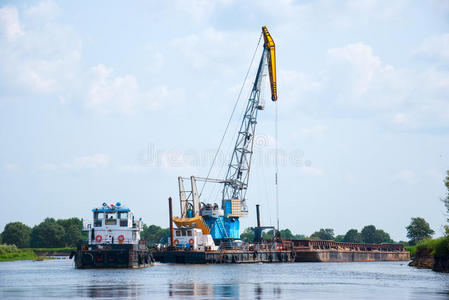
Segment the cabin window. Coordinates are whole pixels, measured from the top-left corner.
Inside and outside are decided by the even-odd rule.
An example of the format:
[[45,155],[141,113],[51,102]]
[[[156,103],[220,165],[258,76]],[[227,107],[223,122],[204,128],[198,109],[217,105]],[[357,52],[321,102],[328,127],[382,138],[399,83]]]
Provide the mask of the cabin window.
[[110,218],[105,220],[105,225],[115,225],[117,224],[117,220],[115,219]]
[[106,215],[106,219],[115,219],[116,217],[116,213],[107,213]]
[[188,236],[192,236],[192,231],[190,230],[188,230],[187,233]]
[[121,212],[118,214],[118,218],[122,220],[127,220],[128,218],[128,213],[126,212]]
[[182,236],[186,236],[186,231],[183,230],[182,232]]
[[102,220],[101,219],[99,220],[94,220],[94,227],[101,227],[102,225]]
[[181,231],[177,230],[176,231],[176,236],[181,236]]
[[94,212],[94,219],[103,219],[104,217],[104,213],[102,212]]
[[125,220],[120,220],[120,226],[123,227],[127,227],[128,225],[128,220],[127,219]]

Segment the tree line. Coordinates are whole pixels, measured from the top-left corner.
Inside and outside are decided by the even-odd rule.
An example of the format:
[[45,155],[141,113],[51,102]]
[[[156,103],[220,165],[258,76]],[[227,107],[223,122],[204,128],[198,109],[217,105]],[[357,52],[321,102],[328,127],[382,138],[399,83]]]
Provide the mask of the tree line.
[[[12,222],[7,224],[0,236],[0,243],[15,245],[19,248],[50,248],[75,247],[82,241],[87,241],[87,232],[82,232],[82,220],[78,218],[75,217],[67,219],[61,219],[47,218],[42,222],[32,228],[20,222]],[[360,232],[356,229],[350,229],[343,235],[335,235],[334,229],[328,228],[323,228],[313,233],[308,237],[301,234],[293,234],[290,229],[284,229],[280,230],[280,238],[296,240],[302,239],[323,240],[331,240],[339,242],[366,243],[390,243],[394,242],[388,233],[381,229],[377,229],[374,225],[366,225]],[[431,238],[434,233],[429,224],[422,218],[412,218],[410,225],[406,227],[409,240],[408,244],[413,245],[417,244],[419,241]],[[141,238],[146,241],[149,246],[168,243],[169,233],[169,228],[165,228],[155,225],[146,226],[144,223]],[[242,240],[250,242],[254,241],[254,231],[251,227],[244,230],[241,236]],[[263,232],[263,239],[270,240],[274,238],[274,230]]]
[[[88,233],[82,231],[82,220],[73,216],[72,218],[55,220],[54,218],[47,218],[36,226],[30,227],[20,222],[11,222],[6,225],[3,231],[0,235],[0,243],[17,246],[19,248],[52,248],[77,247],[80,242],[87,241]],[[159,243],[167,243],[169,235],[169,229],[160,227],[156,225],[152,225],[148,226],[144,224],[141,238],[145,240],[149,246]]]

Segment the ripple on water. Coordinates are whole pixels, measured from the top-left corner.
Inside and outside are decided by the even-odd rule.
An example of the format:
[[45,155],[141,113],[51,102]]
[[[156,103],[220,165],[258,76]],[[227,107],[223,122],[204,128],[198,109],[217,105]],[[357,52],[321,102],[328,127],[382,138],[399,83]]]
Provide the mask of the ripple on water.
[[449,299],[449,274],[442,274],[408,267],[406,262],[342,263],[308,263],[233,265],[172,265],[158,264],[151,268],[132,270],[74,270],[73,262],[69,260],[35,262],[31,261],[5,262],[0,264],[0,298],[105,298],[126,298],[147,297],[158,298],[209,299],[249,298],[260,299],[295,299],[299,298],[320,299]]

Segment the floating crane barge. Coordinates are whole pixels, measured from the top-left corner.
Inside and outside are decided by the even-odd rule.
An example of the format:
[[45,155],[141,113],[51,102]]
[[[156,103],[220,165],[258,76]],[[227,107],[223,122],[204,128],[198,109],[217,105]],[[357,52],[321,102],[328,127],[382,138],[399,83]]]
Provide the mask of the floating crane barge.
[[[188,178],[178,177],[181,217],[172,217],[172,199],[169,198],[170,241],[169,246],[153,250],[153,255],[156,261],[167,263],[196,263],[200,264],[215,263],[304,262],[408,260],[410,259],[409,252],[404,250],[403,245],[393,244],[365,244],[339,243],[331,241],[289,240],[282,240],[274,227],[260,227],[259,205],[257,207],[257,225],[254,229],[255,237],[254,243],[245,243],[240,240],[240,218],[249,215],[245,197],[248,186],[257,117],[259,111],[264,109],[264,104],[260,101],[261,85],[266,65],[269,75],[272,101],[276,102],[278,98],[277,91],[275,45],[273,39],[264,25],[262,32],[264,42],[262,53],[253,85],[238,133],[232,156],[227,171],[225,179],[218,179],[204,178],[192,176]],[[196,181],[202,181],[223,184],[221,207],[216,203],[208,203],[200,201]],[[266,229],[272,229],[276,233],[274,239],[269,241],[262,239],[262,232]],[[190,190],[186,192],[183,181],[190,181]],[[178,227],[173,229],[173,222]]]

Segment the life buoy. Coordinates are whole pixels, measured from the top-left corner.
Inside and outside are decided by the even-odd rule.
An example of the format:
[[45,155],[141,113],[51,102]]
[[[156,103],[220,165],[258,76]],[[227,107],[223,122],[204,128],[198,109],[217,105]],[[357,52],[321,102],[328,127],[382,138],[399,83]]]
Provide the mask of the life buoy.
[[125,238],[124,235],[119,235],[118,238],[119,243],[122,243],[123,242]]
[[189,243],[192,247],[194,244],[194,240],[192,237],[189,241]]
[[97,235],[95,239],[98,243],[102,241],[102,236],[101,235]]
[[176,246],[180,245],[179,244],[179,240],[177,239],[175,239],[174,244]]

